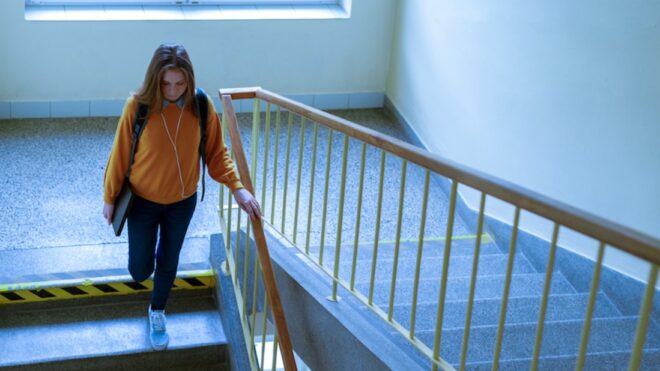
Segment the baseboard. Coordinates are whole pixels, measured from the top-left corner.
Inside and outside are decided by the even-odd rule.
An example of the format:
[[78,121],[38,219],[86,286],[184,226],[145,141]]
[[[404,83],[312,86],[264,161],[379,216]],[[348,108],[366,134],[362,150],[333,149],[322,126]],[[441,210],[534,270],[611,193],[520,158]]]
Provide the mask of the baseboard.
[[[58,118],[103,117],[120,117],[126,98],[119,99],[85,100],[57,101],[0,101],[0,119]],[[286,95],[284,96],[322,110],[339,109],[355,109],[382,108],[384,104],[385,93],[372,91],[370,92],[331,93],[318,93]],[[253,99],[246,99],[235,102],[235,109],[236,113],[247,112],[253,112]],[[217,111],[222,113],[222,107],[218,97],[211,94]],[[266,112],[267,104],[262,101],[260,107],[262,112]],[[272,106],[273,111],[276,106]]]

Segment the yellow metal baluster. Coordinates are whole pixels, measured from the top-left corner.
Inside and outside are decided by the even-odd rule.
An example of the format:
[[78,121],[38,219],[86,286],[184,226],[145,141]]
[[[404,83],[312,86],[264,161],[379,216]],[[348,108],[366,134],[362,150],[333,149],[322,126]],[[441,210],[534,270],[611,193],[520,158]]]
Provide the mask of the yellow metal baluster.
[[220,218],[224,219],[224,185],[220,185],[219,194],[218,210],[220,217]]
[[[260,123],[260,101],[256,97],[253,101],[253,119],[251,143],[251,164],[250,175],[256,191],[256,186],[257,180],[256,176],[257,172],[258,150]],[[247,280],[249,264],[249,246],[251,230],[251,225],[249,217],[246,217],[246,227],[245,250],[244,257],[245,257],[243,277],[243,296],[244,300],[243,305],[243,313],[246,314],[247,307]],[[254,340],[252,336],[252,345]],[[258,195],[254,195],[256,199]],[[256,262],[258,259],[254,258]]]
[[248,270],[249,266],[248,264],[250,255],[249,253],[250,229],[251,225],[249,217],[246,215],[247,224],[246,227],[246,231],[244,259],[243,282],[242,292],[243,296],[243,314],[246,315],[247,303],[247,288],[248,280],[247,282],[248,274]]
[[[439,361],[444,311],[444,307],[445,299],[451,247],[457,193],[458,181],[452,181],[449,212],[448,216],[446,232],[445,247],[443,257],[443,263],[441,283],[438,301],[438,310],[436,320],[436,326],[433,350],[433,361]],[[433,371],[437,370],[437,363],[433,363]]]
[[255,350],[256,352],[255,343],[256,316],[258,307],[257,304],[257,295],[259,283],[259,279],[260,266],[259,259],[255,259],[255,264],[253,282],[252,305],[251,327],[251,331],[250,336],[251,336],[250,343],[250,357],[256,357]]
[[304,145],[305,137],[305,117],[301,117],[301,125],[300,142],[298,156],[298,164],[297,179],[296,194],[294,215],[293,236],[293,244],[295,245],[297,241],[297,237],[298,217],[299,209],[300,191],[302,170],[303,156]]
[[326,160],[325,183],[324,194],[323,209],[321,229],[321,236],[319,252],[319,264],[323,265],[324,244],[325,240],[325,230],[326,226],[327,206],[329,181],[332,147],[333,133],[333,129],[328,129],[328,138]]
[[237,267],[236,269],[236,273],[234,278],[235,280],[235,284],[238,285],[238,266],[239,262],[240,240],[240,233],[241,221],[242,211],[239,206],[239,208],[237,208],[237,223],[236,227],[235,246],[235,263]]
[[285,225],[286,213],[286,204],[287,200],[288,188],[288,179],[290,159],[290,153],[291,133],[293,121],[293,112],[289,111],[288,116],[287,141],[285,163],[285,173],[283,181],[284,181],[283,200],[282,209],[281,232],[286,235]]
[[581,339],[579,354],[576,366],[576,370],[580,371],[584,369],[586,351],[591,328],[591,324],[597,296],[603,259],[604,255],[605,246],[604,242],[600,242],[597,257],[597,259],[593,274],[589,299]]
[[252,128],[251,151],[251,166],[250,173],[252,180],[253,184],[255,184],[255,193],[256,191],[256,173],[258,154],[258,148],[260,125],[260,104],[259,99],[255,98],[253,101],[253,123]]
[[424,190],[420,225],[420,229],[418,241],[418,246],[414,279],[413,291],[412,306],[409,337],[413,340],[415,331],[417,299],[418,293],[421,264],[424,241],[424,236],[426,220],[426,216],[429,187],[430,171],[426,168],[425,175]]
[[262,190],[261,211],[265,216],[266,202],[266,183],[268,171],[268,162],[270,139],[270,131],[271,109],[271,104],[269,101],[266,106],[265,129],[264,157],[263,174],[262,186]]
[[336,243],[334,265],[332,294],[331,301],[337,301],[337,288],[341,249],[343,224],[343,215],[346,179],[346,172],[348,151],[349,137],[344,134],[343,150],[343,154],[341,176],[340,194],[338,215],[336,239]]
[[502,341],[506,316],[510,286],[511,282],[517,239],[520,211],[520,207],[516,207],[515,211],[514,222],[509,252],[507,270],[505,281],[504,293],[503,294],[500,315],[493,361],[493,371],[499,370],[499,361],[502,345]]
[[263,370],[265,361],[266,336],[268,328],[268,320],[267,322],[269,310],[268,296],[266,292],[264,295],[264,312],[262,326],[262,335],[261,356],[260,369]]
[[401,229],[405,195],[405,186],[407,170],[407,160],[402,160],[401,178],[400,183],[399,205],[396,234],[391,281],[390,293],[388,311],[388,321],[392,322],[396,283],[398,263],[398,259],[400,244]]
[[380,222],[382,207],[383,186],[385,166],[385,151],[381,149],[380,167],[379,188],[378,193],[377,210],[375,222],[375,229],[374,244],[370,280],[370,284],[368,298],[368,303],[370,306],[373,305],[373,296],[375,281],[376,264],[377,260],[378,250],[379,233],[380,229]]
[[305,247],[305,253],[309,256],[309,251],[311,230],[312,212],[313,202],[314,188],[315,170],[317,151],[318,127],[318,123],[314,123],[313,145],[311,166],[310,177],[310,184],[309,199],[308,210],[307,227],[307,231]]
[[629,371],[637,371],[640,367],[642,356],[643,347],[648,329],[649,317],[653,304],[653,300],[658,274],[658,264],[651,264],[651,267],[648,281],[644,297],[641,307],[635,339],[630,362]]
[[356,266],[358,253],[359,238],[360,230],[361,215],[362,201],[363,187],[364,175],[366,152],[366,143],[362,142],[362,146],[359,181],[357,201],[356,220],[354,247],[351,271],[350,286],[350,290],[353,291],[354,289]]
[[276,365],[277,367],[277,363],[278,343],[278,339],[277,334],[274,335],[273,346],[272,365],[271,370],[277,370]]
[[276,196],[277,182],[277,177],[279,146],[279,136],[281,117],[281,108],[278,106],[276,110],[276,117],[275,142],[273,165],[274,170],[273,171],[272,195],[271,204],[271,217],[270,215],[271,222],[274,226],[274,217]]
[[[220,217],[224,219],[224,187],[221,183],[219,191],[219,206],[218,204]],[[226,115],[222,114],[221,117],[221,131],[220,133],[221,145],[224,145],[225,141],[224,138],[224,134],[226,131]],[[204,176],[204,174],[201,175]]]
[[477,224],[477,233],[474,252],[470,288],[467,308],[466,311],[466,317],[464,333],[462,342],[460,371],[464,371],[466,363],[468,348],[474,299],[478,269],[481,240],[483,229],[483,225],[485,205],[486,196],[483,192],[481,193],[480,208]]
[[549,254],[545,278],[544,289],[539,314],[539,319],[537,323],[537,327],[536,338],[531,368],[533,370],[538,370],[538,360],[542,343],[542,339],[546,312],[547,310],[548,298],[551,286],[554,264],[556,253],[559,230],[559,224],[555,223],[553,233],[551,249]]
[[226,237],[225,235],[226,243],[226,248],[228,253],[226,263],[227,272],[230,272],[229,261],[229,257],[231,252],[230,239],[231,228],[232,214],[232,196],[231,192],[227,192],[228,198],[227,222],[226,227]]
[[[229,198],[228,208],[227,212],[226,231],[225,241],[227,252],[230,252],[230,247],[229,242],[230,242],[231,214],[231,192],[228,192]],[[220,137],[221,141],[221,145],[225,145],[225,136],[227,125],[226,119],[226,115],[223,113],[221,116],[221,133]],[[221,217],[224,218],[224,190],[225,186],[221,185],[220,184],[219,204],[219,208]],[[230,272],[229,260],[228,257],[225,261],[226,265],[226,272]]]
[[219,192],[218,211],[219,214],[221,219],[224,219],[225,216],[224,211],[224,190],[225,186],[221,184],[220,187]]

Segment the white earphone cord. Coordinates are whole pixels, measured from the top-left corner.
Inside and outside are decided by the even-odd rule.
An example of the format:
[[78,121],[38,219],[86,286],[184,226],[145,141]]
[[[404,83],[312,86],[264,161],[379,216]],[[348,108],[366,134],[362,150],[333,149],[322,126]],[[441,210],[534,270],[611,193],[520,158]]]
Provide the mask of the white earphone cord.
[[181,192],[182,198],[185,197],[185,189],[182,174],[178,153],[176,145],[177,138],[180,125],[184,109],[182,109],[177,123],[174,139],[172,137],[167,126],[167,123],[164,116],[162,112],[160,113],[164,127],[171,144],[172,144],[175,155],[177,166],[181,187]]

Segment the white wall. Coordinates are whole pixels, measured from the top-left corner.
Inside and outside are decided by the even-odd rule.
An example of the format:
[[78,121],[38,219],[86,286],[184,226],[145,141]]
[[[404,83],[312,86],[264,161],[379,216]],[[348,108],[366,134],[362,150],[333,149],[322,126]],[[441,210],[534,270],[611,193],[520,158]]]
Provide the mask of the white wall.
[[[433,152],[656,237],[660,234],[660,2],[648,0],[640,1],[598,0],[580,1],[431,1],[398,1],[387,95]],[[646,280],[646,269],[634,260],[610,253],[606,261],[609,265]],[[530,215],[522,215],[524,228],[549,240],[550,225]],[[564,242],[586,255],[598,245],[592,242],[585,243],[563,232]],[[501,219],[511,222],[514,209],[491,203],[488,212]],[[476,208],[479,200],[466,192],[467,200]]]
[[236,20],[214,21],[123,21],[101,22],[42,22],[24,20],[24,0],[2,0],[0,8],[0,101],[122,99],[140,85],[153,50],[162,42],[179,42],[185,45],[195,66],[199,85],[207,89],[257,85],[281,93],[301,94],[306,93],[385,91],[393,27],[395,0],[362,0],[353,2],[350,19],[320,20]]

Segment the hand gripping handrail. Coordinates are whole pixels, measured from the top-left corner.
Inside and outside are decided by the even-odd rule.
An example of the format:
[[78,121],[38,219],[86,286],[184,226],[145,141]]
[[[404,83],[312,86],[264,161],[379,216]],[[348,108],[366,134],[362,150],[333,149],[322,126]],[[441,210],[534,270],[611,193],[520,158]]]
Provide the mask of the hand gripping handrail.
[[[281,353],[283,358],[284,366],[286,371],[296,371],[297,367],[294,359],[293,352],[284,313],[270,260],[268,249],[263,229],[262,220],[252,220],[252,225],[259,258],[262,268],[264,279],[264,283],[272,309],[275,326],[277,330]],[[240,133],[238,129],[237,120],[230,95],[222,95],[222,102],[230,134],[236,164],[240,175],[241,181],[248,191],[254,194],[254,190],[243,148]]]

